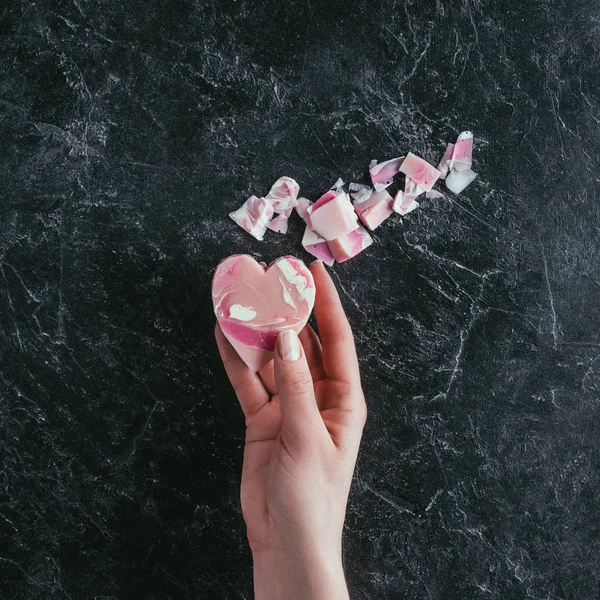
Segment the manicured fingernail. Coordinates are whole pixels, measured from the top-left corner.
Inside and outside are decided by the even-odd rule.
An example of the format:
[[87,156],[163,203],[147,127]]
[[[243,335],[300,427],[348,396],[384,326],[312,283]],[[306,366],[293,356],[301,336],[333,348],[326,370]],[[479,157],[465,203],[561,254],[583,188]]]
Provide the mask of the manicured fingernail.
[[310,264],[310,268],[311,267],[318,264],[323,265],[323,263],[322,261],[317,259]]
[[297,334],[292,330],[287,330],[280,333],[279,338],[279,349],[281,357],[284,361],[297,361],[300,357],[300,346]]

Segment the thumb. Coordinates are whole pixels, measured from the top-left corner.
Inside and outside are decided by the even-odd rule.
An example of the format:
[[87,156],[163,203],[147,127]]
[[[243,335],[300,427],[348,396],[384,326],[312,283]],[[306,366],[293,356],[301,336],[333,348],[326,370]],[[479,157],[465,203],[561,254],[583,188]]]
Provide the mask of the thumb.
[[316,422],[322,422],[315,398],[313,381],[302,346],[295,331],[290,330],[280,332],[277,342],[274,363],[275,379],[282,409],[283,426],[293,434],[300,434],[314,428]]

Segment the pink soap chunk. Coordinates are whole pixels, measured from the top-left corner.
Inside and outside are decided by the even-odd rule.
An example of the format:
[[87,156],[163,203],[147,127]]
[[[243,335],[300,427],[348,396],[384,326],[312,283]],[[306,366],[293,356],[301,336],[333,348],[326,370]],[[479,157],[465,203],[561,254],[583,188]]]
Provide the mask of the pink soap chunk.
[[416,182],[423,191],[430,191],[440,175],[440,171],[424,160],[409,152],[400,167],[400,172],[404,173],[405,175]]
[[404,160],[404,157],[397,157],[377,164],[370,168],[370,173],[371,179],[375,187],[376,191],[380,191],[391,184],[395,175],[397,175]]
[[318,208],[333,200],[338,196],[338,192],[333,190],[329,190],[322,195],[312,206],[311,210],[309,210],[309,215],[312,210],[316,210]]
[[293,208],[296,204],[299,191],[299,185],[295,180],[287,176],[283,176],[276,181],[271,188],[265,199],[273,205],[274,212],[278,214],[283,214],[289,217]]
[[376,229],[377,227],[393,214],[392,204],[394,200],[386,190],[382,190],[371,195],[371,197],[363,202],[355,203],[354,208],[362,223],[372,230]]
[[306,251],[318,259],[321,260],[329,266],[333,265],[335,261],[333,256],[328,246],[327,241],[315,232],[307,225],[302,241],[302,244]]
[[275,232],[283,234],[287,233],[288,227],[288,217],[284,214],[280,214],[272,219],[268,224],[267,222],[267,228]]
[[339,238],[328,241],[328,245],[334,258],[338,262],[343,262],[357,255],[373,243],[373,240],[365,228],[359,225],[358,228]]
[[450,165],[450,169],[453,169],[457,171],[465,171],[471,169],[472,163],[473,139],[473,133],[469,131],[465,131],[460,134],[455,145]]
[[395,212],[403,216],[414,210],[419,207],[419,203],[415,200],[413,196],[406,195],[403,191],[398,191],[394,199],[392,207]]
[[[312,228],[320,235],[327,240],[332,240],[344,236],[358,227],[357,218],[347,193],[342,192],[338,194],[334,192],[328,192],[313,205],[308,208]],[[330,194],[334,194],[335,197],[324,199]]]
[[440,179],[444,179],[448,172],[454,151],[455,145],[451,143],[448,143],[445,152],[438,166],[438,170],[440,171]]
[[268,224],[273,215],[273,205],[263,198],[258,198],[252,195],[239,209],[229,214],[230,218],[246,231],[258,240],[262,241]]
[[315,287],[312,275],[304,263],[295,257],[287,256],[279,258],[266,269],[249,255],[233,255],[222,261],[217,267],[212,284],[212,297],[215,314],[224,334],[250,369],[255,372],[273,358],[276,340],[281,331],[292,329],[299,333],[305,325],[314,304]]

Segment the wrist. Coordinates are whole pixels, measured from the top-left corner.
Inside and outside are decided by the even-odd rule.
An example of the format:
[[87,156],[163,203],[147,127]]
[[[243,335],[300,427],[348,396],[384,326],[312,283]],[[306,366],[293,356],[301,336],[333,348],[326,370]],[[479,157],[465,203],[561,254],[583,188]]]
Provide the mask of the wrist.
[[341,549],[330,552],[305,550],[293,551],[278,549],[272,549],[253,553],[255,599],[263,600],[348,600],[348,594],[342,564]]

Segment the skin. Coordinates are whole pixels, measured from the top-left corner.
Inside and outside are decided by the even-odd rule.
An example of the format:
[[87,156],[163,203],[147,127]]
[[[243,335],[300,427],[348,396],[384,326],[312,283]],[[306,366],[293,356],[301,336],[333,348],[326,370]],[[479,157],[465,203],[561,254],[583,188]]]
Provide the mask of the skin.
[[246,438],[241,488],[241,504],[253,557],[255,596],[257,600],[346,600],[348,596],[342,565],[341,540],[348,496],[367,411],[362,391],[353,335],[333,283],[322,263],[317,261],[310,266],[316,285],[315,313],[321,340],[308,324],[299,335],[300,357],[296,360],[282,360],[286,353],[279,338],[274,360],[255,374],[248,369],[216,325],[215,334],[222,360],[246,418]]

